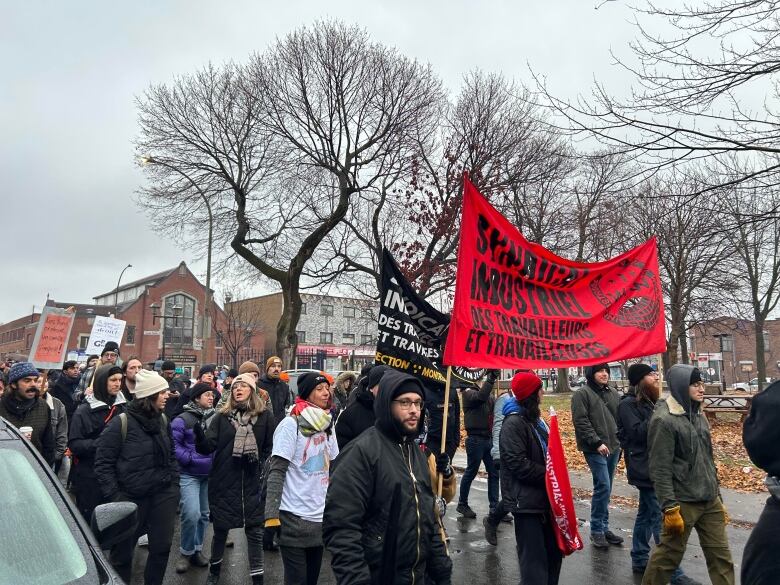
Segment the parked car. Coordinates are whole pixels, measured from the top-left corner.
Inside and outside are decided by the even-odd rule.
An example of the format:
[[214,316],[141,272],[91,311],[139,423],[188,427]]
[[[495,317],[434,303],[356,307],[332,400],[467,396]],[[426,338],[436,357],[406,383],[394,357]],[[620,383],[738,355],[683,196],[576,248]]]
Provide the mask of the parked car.
[[107,548],[131,536],[137,528],[137,506],[130,502],[109,503],[97,507],[92,518],[92,529],[86,524],[51,469],[36,450],[18,430],[4,419],[0,418],[0,502],[0,530],[8,532],[0,539],[4,544],[0,549],[0,585],[18,585],[28,583],[44,585],[76,584],[81,585],[120,584],[124,583],[101,552],[101,547]]
[[[732,389],[736,390],[740,390],[748,392],[757,392],[758,388],[758,377],[752,379],[747,382],[737,382],[732,385]],[[766,388],[773,380],[772,378],[766,378],[763,387]]]

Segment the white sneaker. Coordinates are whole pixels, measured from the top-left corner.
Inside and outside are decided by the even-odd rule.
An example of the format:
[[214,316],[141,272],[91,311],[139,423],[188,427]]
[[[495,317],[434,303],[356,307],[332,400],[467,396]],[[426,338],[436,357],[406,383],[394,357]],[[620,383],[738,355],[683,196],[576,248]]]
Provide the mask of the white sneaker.
[[137,542],[137,546],[142,547],[148,547],[149,543],[148,540],[148,536],[149,535],[145,534],[141,536],[140,536]]

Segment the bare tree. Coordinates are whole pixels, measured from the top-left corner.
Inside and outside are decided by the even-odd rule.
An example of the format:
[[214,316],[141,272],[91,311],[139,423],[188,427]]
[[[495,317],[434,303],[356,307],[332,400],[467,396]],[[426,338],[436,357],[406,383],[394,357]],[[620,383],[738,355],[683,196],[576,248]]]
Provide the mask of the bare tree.
[[234,292],[227,292],[223,295],[225,299],[224,310],[224,318],[213,322],[214,333],[224,349],[231,358],[231,367],[238,368],[239,363],[239,355],[242,350],[250,346],[252,338],[262,332],[262,315],[256,303],[240,302],[243,296]]

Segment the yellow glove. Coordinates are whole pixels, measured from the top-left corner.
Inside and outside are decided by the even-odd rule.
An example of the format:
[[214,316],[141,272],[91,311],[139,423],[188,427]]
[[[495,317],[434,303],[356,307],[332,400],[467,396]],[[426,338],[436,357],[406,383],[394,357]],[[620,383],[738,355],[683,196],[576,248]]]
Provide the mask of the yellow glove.
[[721,500],[721,505],[724,517],[724,522],[727,526],[730,522],[730,517],[725,506],[722,499]]
[[281,524],[279,519],[277,518],[271,518],[265,520],[264,526],[267,528],[280,527]]
[[663,525],[665,530],[670,534],[675,536],[679,536],[683,535],[685,527],[684,521],[680,513],[680,506],[678,505],[664,511]]

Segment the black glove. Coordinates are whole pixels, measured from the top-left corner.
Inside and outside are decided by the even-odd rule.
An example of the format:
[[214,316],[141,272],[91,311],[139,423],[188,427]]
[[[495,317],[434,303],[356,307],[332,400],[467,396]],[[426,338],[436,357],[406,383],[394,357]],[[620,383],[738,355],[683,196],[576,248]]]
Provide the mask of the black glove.
[[492,369],[488,371],[487,376],[487,380],[492,383],[496,382],[500,376],[500,370],[496,369]]
[[498,471],[500,470],[500,459],[494,459],[493,462],[495,470]]
[[450,464],[450,460],[449,456],[445,453],[441,453],[436,456],[436,471],[442,474],[445,478],[449,478],[452,474],[453,470]]

